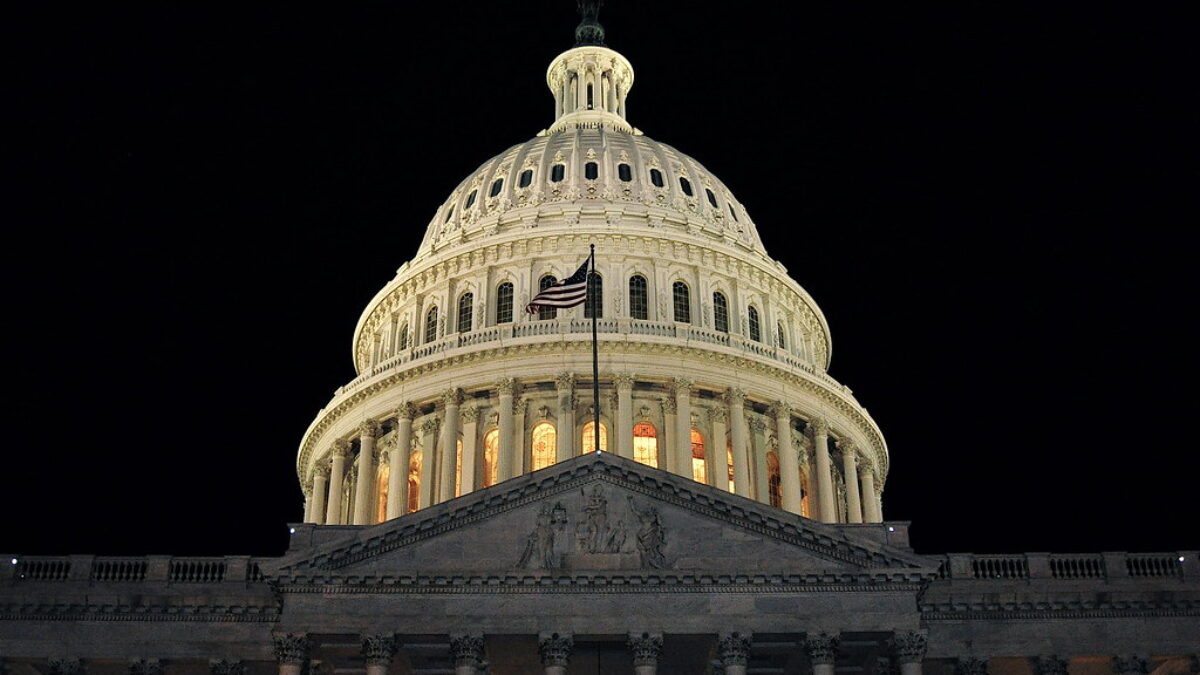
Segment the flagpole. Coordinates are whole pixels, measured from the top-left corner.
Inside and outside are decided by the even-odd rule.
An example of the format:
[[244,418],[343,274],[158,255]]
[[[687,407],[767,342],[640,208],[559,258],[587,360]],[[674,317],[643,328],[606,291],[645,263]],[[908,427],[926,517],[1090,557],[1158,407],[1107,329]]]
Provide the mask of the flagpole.
[[591,302],[592,314],[592,355],[594,415],[593,424],[594,448],[596,453],[601,452],[600,443],[600,417],[598,363],[597,326],[598,303],[596,298],[592,296],[593,283],[591,283],[595,274],[594,244],[590,244],[590,269],[588,277],[586,291]]

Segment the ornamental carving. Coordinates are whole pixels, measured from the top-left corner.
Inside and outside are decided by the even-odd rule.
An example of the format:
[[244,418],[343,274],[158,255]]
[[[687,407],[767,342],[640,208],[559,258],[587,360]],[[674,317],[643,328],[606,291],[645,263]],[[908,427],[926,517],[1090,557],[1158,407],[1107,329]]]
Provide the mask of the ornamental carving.
[[212,659],[209,663],[209,667],[211,675],[245,675],[247,669],[245,664],[242,660],[226,659]]
[[282,635],[272,635],[273,651],[276,659],[280,664],[293,665],[302,665],[307,661],[311,643],[306,635],[289,633]]
[[422,431],[426,434],[436,434],[440,426],[440,420],[434,417],[424,420],[421,426]]
[[441,395],[441,399],[444,406],[459,406],[463,400],[463,394],[461,390],[462,389],[455,388],[448,390]]
[[613,376],[613,382],[618,389],[632,389],[634,381],[634,375],[627,373],[619,373]]
[[410,402],[406,402],[397,408],[396,412],[397,418],[402,420],[406,419],[411,421],[417,414],[416,407]]
[[161,662],[157,659],[134,658],[130,661],[129,668],[130,675],[162,675],[163,669]]
[[539,640],[538,652],[543,666],[557,666],[566,667],[569,663],[570,654],[573,648],[573,638],[569,635],[561,635],[557,632],[544,637]]
[[685,397],[689,395],[694,382],[684,378],[675,378],[673,381],[673,389],[676,395]]
[[528,399],[521,398],[514,401],[514,405],[513,407],[515,416],[524,417],[526,413],[529,403]]
[[500,395],[506,395],[510,396],[515,393],[517,385],[516,381],[512,377],[501,379],[497,384],[497,390]]
[[662,399],[662,406],[665,414],[674,416],[677,412],[677,406],[676,399],[670,397]]
[[642,568],[660,569],[668,567],[664,552],[666,541],[666,531],[663,526],[657,509],[649,505],[640,508],[630,495],[628,501],[630,509],[637,517],[639,523],[636,542]]
[[722,424],[722,425],[727,423],[728,415],[727,409],[723,407],[716,407],[708,409],[707,413],[709,420],[713,423]]
[[964,657],[956,660],[955,665],[955,675],[988,675],[988,663],[986,659],[974,657]]
[[771,417],[778,419],[780,418],[789,419],[792,411],[790,405],[783,401],[775,401],[769,406],[768,413]]
[[573,373],[565,372],[556,376],[555,383],[556,390],[560,392],[570,391],[574,388],[575,377]]
[[815,665],[833,665],[836,661],[840,640],[838,636],[824,632],[808,635],[803,645],[809,656],[811,662]]
[[1065,660],[1054,655],[1045,655],[1037,657],[1033,660],[1033,668],[1035,675],[1067,675],[1068,669],[1068,662]]
[[450,636],[450,649],[456,667],[477,667],[483,659],[484,642],[482,635],[473,635],[462,634]]
[[344,459],[348,454],[350,447],[350,442],[344,439],[340,439],[334,442],[331,452],[331,455],[334,459],[339,457]]
[[919,663],[924,657],[927,647],[927,636],[923,632],[913,631],[896,634],[889,643],[898,662],[902,664],[911,663]]
[[390,635],[372,635],[361,637],[361,652],[367,665],[381,666],[385,667],[390,666],[397,649],[394,636]]
[[480,409],[476,406],[470,406],[462,410],[461,414],[463,423],[466,424],[474,424],[478,422],[480,415]]
[[747,424],[750,429],[755,432],[761,433],[765,431],[767,427],[766,423],[759,415],[750,415],[747,419]]
[[721,635],[718,644],[718,650],[723,666],[743,666],[747,665],[750,653],[751,640],[749,636],[737,632]]
[[661,634],[643,633],[639,635],[630,635],[627,641],[627,646],[633,653],[633,663],[634,667],[643,666],[657,666],[662,649],[663,639]]

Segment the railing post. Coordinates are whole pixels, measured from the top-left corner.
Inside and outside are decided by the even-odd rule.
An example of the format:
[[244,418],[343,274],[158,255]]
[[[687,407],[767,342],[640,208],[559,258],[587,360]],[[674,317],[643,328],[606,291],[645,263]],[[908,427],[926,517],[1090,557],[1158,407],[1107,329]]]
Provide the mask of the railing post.
[[171,557],[162,555],[146,556],[147,564],[145,578],[146,581],[167,581],[169,577],[169,570]]
[[69,555],[70,564],[70,568],[67,579],[74,581],[89,581],[91,577],[91,571],[95,555]]
[[1179,551],[1178,556],[1182,558],[1181,567],[1183,577],[1189,579],[1196,579],[1200,578],[1200,551]]
[[225,564],[225,571],[224,582],[234,582],[245,583],[247,579],[247,575],[250,556],[225,556],[224,560]]
[[1126,563],[1127,554],[1124,552],[1104,552],[1101,554],[1104,561],[1105,575],[1105,579],[1114,579],[1127,578],[1129,575]]
[[1052,578],[1053,574],[1050,565],[1050,554],[1046,552],[1025,553],[1027,565],[1028,575],[1029,579],[1045,579]]
[[947,554],[948,563],[947,572],[951,578],[965,579],[969,579],[974,577],[971,561],[972,559],[972,554],[957,553],[957,554]]
[[0,565],[3,565],[5,569],[0,573],[0,580],[4,580],[4,585],[14,585],[17,580],[17,572],[20,565],[12,561],[16,560],[19,564],[20,557],[14,554],[6,554],[0,555]]

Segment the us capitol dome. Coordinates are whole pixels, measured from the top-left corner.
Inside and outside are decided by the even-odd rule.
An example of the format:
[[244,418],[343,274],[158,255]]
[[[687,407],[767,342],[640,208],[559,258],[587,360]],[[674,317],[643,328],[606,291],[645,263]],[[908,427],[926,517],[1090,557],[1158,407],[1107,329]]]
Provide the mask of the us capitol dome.
[[[624,56],[604,46],[602,28],[586,21],[577,32],[578,45],[555,57],[545,74],[555,104],[553,123],[530,140],[512,146],[476,168],[442,201],[428,224],[418,252],[367,305],[354,331],[352,355],[358,376],[339,390],[308,428],[298,450],[297,471],[306,498],[305,521],[317,524],[373,525],[569,459],[592,450],[591,314],[598,319],[600,449],[826,523],[880,522],[889,451],[879,428],[846,387],[826,374],[832,350],[828,325],[814,299],[766,252],[750,212],[715,174],[685,153],[641,133],[626,117],[635,71]],[[527,314],[524,307],[537,292],[572,274],[594,244],[596,277],[585,307]]]

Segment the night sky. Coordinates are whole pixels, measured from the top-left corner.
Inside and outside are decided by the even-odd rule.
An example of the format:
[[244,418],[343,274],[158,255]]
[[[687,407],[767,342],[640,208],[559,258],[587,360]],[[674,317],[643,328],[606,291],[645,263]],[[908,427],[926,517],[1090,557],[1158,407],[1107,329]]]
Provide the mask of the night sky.
[[[834,336],[831,375],[851,387],[885,432],[892,459],[883,505],[888,519],[909,520],[919,553],[1200,549],[1194,465],[1197,367],[1195,248],[1197,165],[1195,44],[1182,3],[1023,9],[1008,3],[959,3],[934,9],[898,3],[702,3],[610,1],[601,15],[609,40],[636,68],[628,119],[648,135],[693,156],[723,180],[753,216],[768,250],[821,305]],[[459,181],[490,157],[548,127],[554,110],[544,68],[573,42],[574,2],[299,4],[224,9],[214,3],[132,9],[109,3],[5,20],[8,67],[4,230],[7,416],[0,551],[27,554],[278,554],[303,508],[293,464],[302,432],[338,386],[354,378],[349,345],[359,312],[415,251],[429,218]]]

